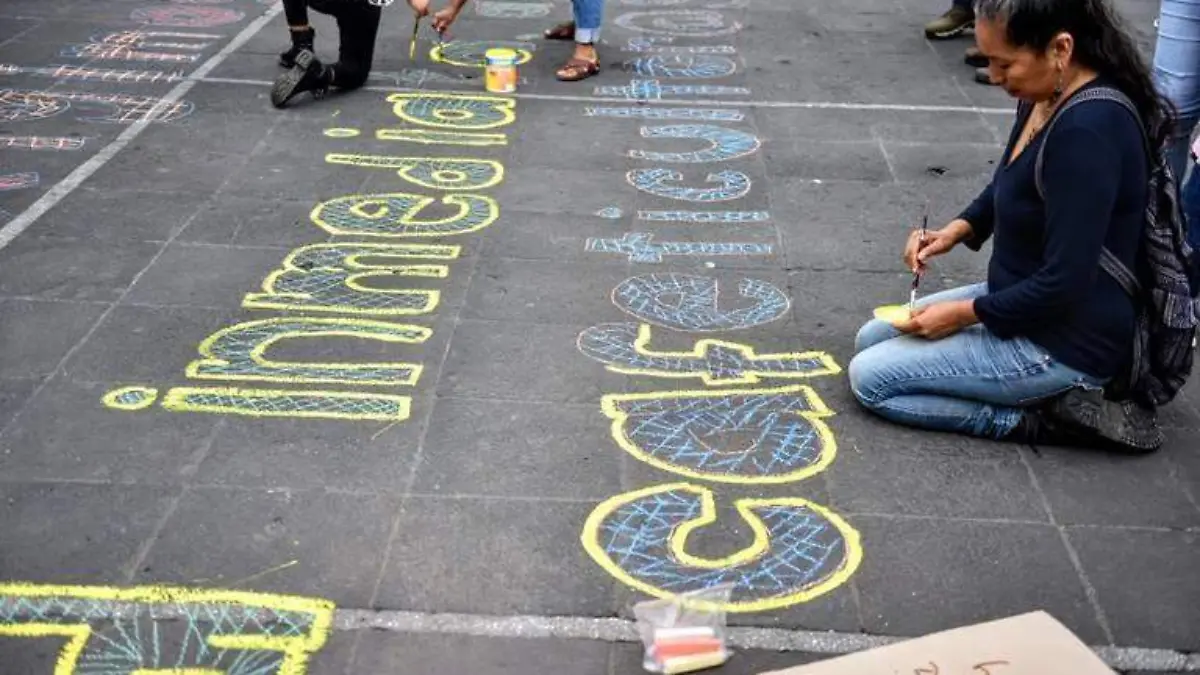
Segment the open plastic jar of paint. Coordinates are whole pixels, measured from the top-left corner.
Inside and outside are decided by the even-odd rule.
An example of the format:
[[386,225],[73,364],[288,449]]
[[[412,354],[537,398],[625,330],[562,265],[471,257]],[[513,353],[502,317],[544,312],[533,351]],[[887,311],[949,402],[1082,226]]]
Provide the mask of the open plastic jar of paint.
[[485,51],[485,86],[488,91],[494,93],[512,93],[516,91],[518,54],[515,50],[508,48],[492,48]]

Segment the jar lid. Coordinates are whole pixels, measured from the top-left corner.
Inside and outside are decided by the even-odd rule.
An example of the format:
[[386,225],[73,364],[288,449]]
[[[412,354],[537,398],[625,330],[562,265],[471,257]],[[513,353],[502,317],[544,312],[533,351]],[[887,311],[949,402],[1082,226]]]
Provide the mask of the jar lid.
[[514,49],[508,48],[490,48],[485,53],[485,59],[489,62],[495,62],[499,63],[510,62],[515,62],[519,56]]

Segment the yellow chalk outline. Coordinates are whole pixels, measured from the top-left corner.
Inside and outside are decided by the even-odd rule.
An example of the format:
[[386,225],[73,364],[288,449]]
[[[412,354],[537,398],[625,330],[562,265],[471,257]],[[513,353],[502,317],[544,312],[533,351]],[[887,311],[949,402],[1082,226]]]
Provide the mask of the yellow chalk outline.
[[420,129],[405,129],[379,129],[376,133],[377,140],[408,142],[432,145],[456,145],[480,147],[507,145],[508,141],[506,134],[493,133],[450,132]]
[[700,516],[677,527],[669,538],[669,551],[682,564],[713,570],[735,566],[758,559],[770,549],[770,534],[765,525],[753,511],[754,507],[785,506],[801,506],[812,510],[827,520],[839,531],[845,544],[845,554],[840,567],[831,575],[814,585],[787,595],[743,602],[716,603],[707,601],[689,601],[689,605],[700,607],[710,606],[731,613],[741,613],[779,609],[811,600],[836,588],[848,580],[859,567],[863,554],[860,535],[850,524],[830,509],[801,498],[744,498],[735,500],[735,508],[754,533],[754,540],[751,545],[731,555],[718,559],[706,559],[688,554],[685,550],[687,539],[693,531],[716,522],[718,516],[713,492],[706,487],[680,482],[652,486],[614,496],[599,504],[588,516],[581,535],[581,541],[589,556],[610,574],[630,587],[657,598],[670,598],[678,596],[636,578],[617,565],[599,544],[601,528],[605,519],[622,506],[647,496],[675,490],[688,491],[701,497],[703,510]]
[[323,131],[323,133],[326,137],[339,139],[352,138],[359,136],[362,132],[358,129],[352,128],[334,127],[336,128],[328,128]]
[[140,669],[132,671],[129,675],[226,675],[226,671],[222,670],[205,668],[175,668],[159,669]]
[[[479,231],[491,225],[499,216],[499,207],[496,200],[486,195],[470,194],[457,195],[451,194],[442,197],[440,203],[444,205],[458,205],[459,213],[441,220],[427,221],[417,221],[412,217],[439,199],[411,193],[387,193],[375,195],[349,195],[328,200],[317,205],[309,215],[312,222],[332,235],[389,238],[439,237],[460,235]],[[322,216],[322,210],[339,201],[384,202],[375,213],[369,214],[362,210],[362,203],[349,207],[350,214],[370,220],[378,220],[390,216],[390,208],[386,203],[389,198],[413,198],[417,203],[398,219],[401,226],[439,226],[461,220],[470,210],[470,199],[481,200],[489,210],[484,220],[479,224],[466,229],[451,231],[386,233],[349,230],[329,224]]]
[[[397,422],[407,420],[411,415],[411,397],[386,394],[369,394],[356,392],[259,389],[248,389],[212,387],[175,387],[168,391],[161,404],[163,408],[172,412],[199,412],[219,414],[230,414],[256,418],[261,417],[309,418],[320,419],[342,419],[358,421],[378,421]],[[255,397],[290,396],[324,396],[341,400],[386,400],[395,404],[397,408],[396,414],[378,413],[346,413],[315,411],[249,411],[218,405],[199,405],[187,402],[187,396],[200,394]]]
[[[338,153],[328,153],[324,159],[328,163],[367,168],[396,169],[397,176],[416,185],[435,190],[479,190],[495,186],[503,180],[505,171],[503,164],[494,160],[454,157],[402,157],[379,155],[369,155]],[[422,162],[436,163],[460,162],[487,165],[492,169],[492,175],[486,182],[478,185],[469,185],[453,187],[421,180],[409,174]],[[453,170],[460,174],[460,179],[470,177],[465,171]],[[448,170],[433,171],[435,181],[437,173]]]
[[[430,49],[429,58],[434,62],[466,68],[477,68],[481,69],[486,68],[486,63],[480,63],[460,61],[444,57],[444,48],[448,45],[444,44],[439,44],[434,46]],[[517,59],[514,65],[522,65],[529,62],[532,58],[532,52],[520,48],[506,47],[516,53]]]
[[[236,646],[221,638],[229,649],[281,652],[283,658],[278,671],[279,675],[303,675],[311,655],[324,645],[330,632],[335,606],[332,602],[322,599],[241,591],[194,589],[166,586],[149,586],[128,588],[32,584],[28,583],[0,583],[0,594],[21,597],[58,597],[136,603],[166,603],[227,604],[266,608],[278,611],[311,613],[314,617],[308,634],[302,637],[236,636]],[[60,649],[53,675],[73,675],[80,656],[92,632],[90,624],[23,623],[19,624],[0,624],[0,635],[16,637],[67,637],[69,642]],[[185,670],[181,673],[207,675],[208,670]],[[149,673],[179,673],[179,669],[164,671],[145,671]],[[220,648],[222,644],[209,640],[212,646]]]
[[[764,389],[665,391],[641,393],[609,394],[602,397],[601,408],[603,413],[612,420],[609,431],[615,442],[625,451],[640,461],[665,471],[690,478],[722,483],[758,485],[797,482],[821,472],[831,465],[837,454],[837,443],[832,431],[823,420],[836,414],[820,398],[812,387],[805,385],[791,385],[783,387]],[[703,472],[673,464],[650,455],[644,451],[625,434],[625,424],[631,416],[619,408],[620,403],[630,401],[663,400],[686,398],[719,398],[728,396],[770,395],[777,394],[802,394],[812,410],[793,412],[810,423],[821,442],[820,455],[815,463],[785,474],[769,476],[751,476]]]
[[[378,386],[400,386],[415,385],[423,371],[423,364],[402,362],[356,363],[321,362],[275,362],[265,358],[264,352],[274,344],[285,339],[299,337],[346,337],[400,344],[423,344],[433,335],[432,329],[422,326],[353,318],[299,317],[292,318],[275,317],[266,319],[246,321],[222,329],[206,338],[197,348],[203,359],[194,360],[187,365],[185,372],[188,378],[208,380],[259,381],[293,383],[325,383]],[[258,374],[253,375],[235,374],[206,374],[198,372],[201,366],[217,367],[228,366],[233,362],[213,355],[212,347],[222,337],[253,327],[292,323],[302,321],[332,326],[330,330],[311,332],[287,331],[271,336],[250,350],[249,357],[254,364],[266,368],[279,368],[283,367],[340,369],[355,372],[378,368],[411,370],[411,375],[398,381],[358,380],[346,378]],[[335,327],[348,325],[378,329],[380,334],[367,336],[347,330],[339,330]],[[389,334],[384,331],[399,330],[416,330],[418,338]]]
[[[113,390],[105,394],[102,398],[102,403],[107,407],[120,410],[134,411],[149,408],[156,402],[159,393],[157,388],[141,386],[128,386]],[[124,394],[137,391],[148,394],[142,401],[135,403],[123,403],[118,400]]]
[[[440,304],[440,290],[367,288],[358,282],[362,279],[397,275],[427,278],[445,278],[449,276],[449,267],[442,265],[376,265],[360,262],[360,258],[373,257],[403,257],[453,260],[458,258],[462,247],[455,245],[349,242],[345,243],[322,243],[305,245],[290,252],[278,269],[269,274],[262,284],[263,292],[246,293],[241,306],[248,309],[269,309],[323,311],[356,315],[398,316],[425,314],[433,311]],[[380,294],[411,294],[425,297],[425,304],[420,309],[394,308],[362,308],[344,305],[315,305],[296,302],[285,302],[287,298],[314,298],[313,294],[281,292],[274,289],[279,278],[290,272],[313,273],[321,270],[347,272],[345,286],[355,291]],[[296,264],[297,258],[317,249],[341,250],[346,248],[379,249],[379,253],[359,252],[341,257],[346,267],[323,267],[304,268]],[[352,268],[365,270],[350,274]],[[269,298],[280,298],[276,302]]]
[[[617,365],[597,359],[606,366],[607,370],[624,374],[645,375],[677,379],[700,378],[705,385],[716,386],[743,384],[757,384],[764,378],[782,378],[799,379],[841,374],[842,370],[828,353],[817,351],[794,353],[771,353],[759,355],[752,346],[720,339],[704,338],[695,341],[692,351],[654,351],[648,347],[652,336],[651,324],[639,323],[638,335],[633,344],[636,354],[648,357],[659,357],[703,360],[707,355],[708,350],[717,347],[726,347],[739,353],[748,361],[772,359],[791,359],[795,360],[816,359],[821,362],[822,368],[804,372],[783,372],[744,370],[741,377],[729,379],[714,378],[709,372],[679,372]],[[586,329],[577,337],[577,345],[583,353],[581,342]]]
[[[386,100],[393,104],[393,111],[400,119],[419,126],[462,131],[489,129],[507,126],[515,121],[515,99],[501,97],[474,95],[461,95],[441,93],[422,92],[420,93],[397,93],[389,95]],[[415,118],[405,111],[406,104],[417,99],[424,99],[470,101],[485,103],[493,107],[502,114],[503,119],[497,121],[467,126],[453,123],[445,116],[446,110],[438,110],[433,114],[445,122],[434,121]]]

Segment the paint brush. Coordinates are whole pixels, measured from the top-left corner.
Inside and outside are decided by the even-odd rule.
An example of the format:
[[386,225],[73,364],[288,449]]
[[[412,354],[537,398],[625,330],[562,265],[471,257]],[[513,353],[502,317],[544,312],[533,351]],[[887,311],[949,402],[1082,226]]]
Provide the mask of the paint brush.
[[409,55],[410,61],[414,61],[415,57],[419,26],[420,22],[420,18],[419,16],[414,19],[414,26],[410,42],[410,48]]
[[[918,261],[917,269],[914,272],[911,286],[909,306],[910,313],[914,310],[917,292],[921,276],[920,266]],[[928,221],[928,202],[926,202],[923,214],[919,239],[918,254],[923,246],[926,238]]]

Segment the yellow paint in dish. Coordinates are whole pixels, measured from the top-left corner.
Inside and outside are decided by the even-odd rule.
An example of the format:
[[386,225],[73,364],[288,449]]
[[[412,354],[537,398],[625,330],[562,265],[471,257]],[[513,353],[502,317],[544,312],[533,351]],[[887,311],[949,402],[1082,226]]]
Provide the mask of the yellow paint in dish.
[[907,305],[888,305],[879,307],[874,310],[874,318],[893,324],[901,323],[906,321],[912,316]]

